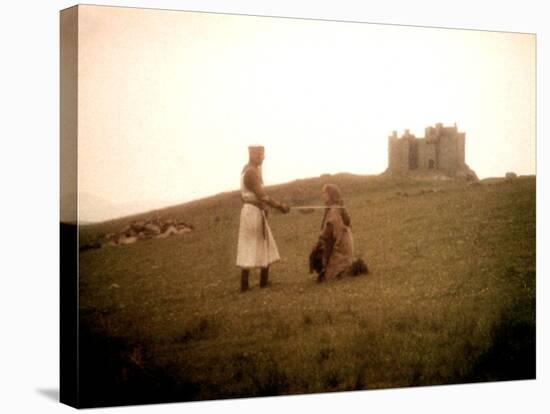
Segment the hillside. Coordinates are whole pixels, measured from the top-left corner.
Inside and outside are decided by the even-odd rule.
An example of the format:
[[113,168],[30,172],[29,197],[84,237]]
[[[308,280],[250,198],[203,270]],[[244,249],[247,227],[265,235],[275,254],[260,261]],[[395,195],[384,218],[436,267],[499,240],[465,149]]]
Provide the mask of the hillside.
[[521,177],[514,180],[495,179],[472,183],[450,181],[392,180],[379,177],[341,174],[297,181],[267,188],[270,194],[293,205],[319,204],[322,184],[330,181],[340,186],[351,216],[356,253],[367,261],[371,274],[318,285],[308,272],[307,257],[319,231],[322,209],[309,214],[270,212],[270,223],[283,260],[272,266],[269,289],[258,289],[258,275],[251,277],[252,292],[239,294],[239,274],[235,261],[240,205],[239,193],[227,193],[143,215],[80,227],[80,244],[84,244],[123,227],[127,222],[155,214],[193,224],[193,233],[80,252],[81,371],[84,378],[81,388],[84,400],[110,404],[272,395],[532,378],[535,374],[535,177]]

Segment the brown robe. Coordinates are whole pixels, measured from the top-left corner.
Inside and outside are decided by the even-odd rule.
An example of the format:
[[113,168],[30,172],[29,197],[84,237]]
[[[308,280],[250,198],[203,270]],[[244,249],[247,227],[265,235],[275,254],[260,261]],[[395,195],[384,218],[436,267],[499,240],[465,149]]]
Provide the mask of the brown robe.
[[324,279],[329,280],[333,279],[350,269],[353,261],[353,240],[350,227],[345,224],[341,213],[341,209],[335,208],[329,208],[325,215],[319,240],[319,246],[323,252],[323,267],[325,271]]

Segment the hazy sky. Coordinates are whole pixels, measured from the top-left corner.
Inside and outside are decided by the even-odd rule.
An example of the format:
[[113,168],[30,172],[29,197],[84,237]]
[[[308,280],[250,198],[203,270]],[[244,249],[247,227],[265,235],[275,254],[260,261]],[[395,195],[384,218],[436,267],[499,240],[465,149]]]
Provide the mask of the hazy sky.
[[238,189],[240,170],[247,161],[247,145],[258,143],[266,146],[264,178],[267,185],[328,173],[380,174],[387,168],[387,138],[394,129],[401,135],[405,127],[418,136],[424,136],[424,128],[439,122],[456,126],[466,134],[466,162],[481,178],[504,175],[507,171],[535,175],[535,35],[307,20],[107,7],[81,6],[79,18],[79,179],[81,219],[106,219],[110,205],[115,216]]

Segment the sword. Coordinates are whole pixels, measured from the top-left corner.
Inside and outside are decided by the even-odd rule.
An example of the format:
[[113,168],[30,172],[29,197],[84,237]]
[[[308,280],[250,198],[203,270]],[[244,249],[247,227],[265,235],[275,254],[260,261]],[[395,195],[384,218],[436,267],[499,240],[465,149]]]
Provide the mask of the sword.
[[[305,210],[320,209],[324,209],[329,208],[329,206],[291,206],[290,209],[293,210]],[[342,209],[345,207],[341,206],[330,206],[331,209],[332,208]]]

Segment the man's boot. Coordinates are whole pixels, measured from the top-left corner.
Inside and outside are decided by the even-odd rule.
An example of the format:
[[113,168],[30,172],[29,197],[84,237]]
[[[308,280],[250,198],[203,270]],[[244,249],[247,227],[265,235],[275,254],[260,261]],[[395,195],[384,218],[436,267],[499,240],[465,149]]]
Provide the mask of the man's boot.
[[249,276],[249,270],[243,269],[241,273],[241,292],[246,292],[249,288],[249,282],[248,284]]
[[322,272],[318,274],[317,283],[321,283],[325,281],[325,273],[323,270]]
[[263,288],[267,287],[268,285],[268,278],[269,268],[263,268],[261,269],[260,282],[260,287]]

